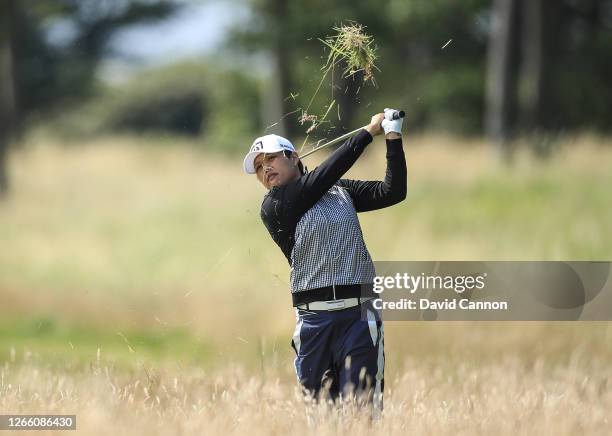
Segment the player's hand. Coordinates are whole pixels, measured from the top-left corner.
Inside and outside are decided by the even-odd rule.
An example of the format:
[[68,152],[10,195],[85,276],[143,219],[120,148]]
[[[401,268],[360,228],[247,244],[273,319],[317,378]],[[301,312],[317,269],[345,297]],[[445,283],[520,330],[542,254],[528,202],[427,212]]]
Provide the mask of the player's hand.
[[393,109],[385,108],[384,114],[384,119],[381,124],[384,131],[386,135],[397,136],[401,136],[401,131],[403,120],[403,118],[393,119],[393,113],[398,111]]
[[373,137],[382,134],[384,130],[381,124],[385,119],[385,113],[379,113],[372,116],[370,124],[365,128]]

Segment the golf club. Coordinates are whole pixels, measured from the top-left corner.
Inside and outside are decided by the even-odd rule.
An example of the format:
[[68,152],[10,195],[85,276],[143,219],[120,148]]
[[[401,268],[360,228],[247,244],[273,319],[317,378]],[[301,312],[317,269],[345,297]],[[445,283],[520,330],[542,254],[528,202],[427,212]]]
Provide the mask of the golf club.
[[[359,128],[347,133],[324,144],[300,156],[301,160],[324,148],[328,147],[351,137],[367,126],[363,126]],[[392,112],[390,116],[391,120],[396,120],[400,118],[404,118],[405,114],[404,110],[396,110]]]

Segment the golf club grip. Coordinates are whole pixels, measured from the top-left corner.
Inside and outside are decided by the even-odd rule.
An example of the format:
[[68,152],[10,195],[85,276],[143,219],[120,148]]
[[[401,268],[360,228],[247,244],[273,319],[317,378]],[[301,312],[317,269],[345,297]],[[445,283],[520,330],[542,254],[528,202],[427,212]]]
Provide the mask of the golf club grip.
[[393,112],[392,117],[393,120],[397,120],[405,117],[405,112],[402,110],[397,110]]

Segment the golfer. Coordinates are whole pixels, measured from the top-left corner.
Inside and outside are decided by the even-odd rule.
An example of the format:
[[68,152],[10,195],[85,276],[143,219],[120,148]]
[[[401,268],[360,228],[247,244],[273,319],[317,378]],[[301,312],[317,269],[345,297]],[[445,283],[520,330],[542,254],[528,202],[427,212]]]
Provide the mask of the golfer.
[[[357,213],[384,208],[402,201],[407,193],[407,170],[401,135],[402,119],[392,120],[390,108],[372,117],[370,123],[336,149],[325,161],[312,171],[306,171],[291,142],[282,137],[271,134],[256,139],[244,160],[244,171],[255,175],[268,191],[261,204],[261,217],[272,238],[284,254],[290,266],[290,282],[293,305],[296,313],[296,325],[291,344],[296,354],[295,371],[303,391],[317,399],[325,398],[334,400],[352,395],[363,404],[370,404],[375,417],[381,412],[384,383],[384,331],[380,311],[374,308],[371,300],[377,296],[372,290],[375,273],[374,265],[364,241]],[[361,181],[340,178],[349,170],[373,139],[384,132],[386,137],[386,172],[384,181]]]

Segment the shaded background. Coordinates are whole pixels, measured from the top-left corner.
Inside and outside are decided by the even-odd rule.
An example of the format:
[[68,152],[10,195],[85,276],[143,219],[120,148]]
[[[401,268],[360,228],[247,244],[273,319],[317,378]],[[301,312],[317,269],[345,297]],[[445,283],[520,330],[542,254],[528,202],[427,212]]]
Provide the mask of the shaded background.
[[[306,106],[320,77],[324,51],[318,39],[331,34],[333,26],[352,19],[365,25],[379,47],[378,88],[363,85],[360,79],[336,78],[336,88],[319,96],[319,110],[332,92],[340,106],[340,116],[325,134],[337,134],[351,128],[373,110],[368,107],[399,106],[408,108],[407,126],[411,132],[441,130],[462,135],[483,135],[502,143],[516,135],[581,131],[608,132],[612,68],[612,2],[605,0],[539,1],[424,1],[348,2],[245,0],[229,4],[213,0],[200,2],[107,0],[101,1],[25,1],[3,1],[1,17],[2,156],[11,138],[41,124],[67,136],[89,137],[116,132],[145,133],[199,137],[206,148],[244,149],[244,141],[297,108]],[[292,136],[304,134],[295,114],[285,117],[273,130]],[[532,141],[536,147],[546,146],[541,139]]]
[[[106,357],[126,368],[157,367],[166,361],[188,368],[224,368],[232,361],[264,379],[278,376],[288,386],[294,386],[291,343],[293,322],[286,261],[258,217],[263,188],[242,170],[242,157],[254,138],[265,132],[284,134],[300,145],[308,127],[298,123],[298,109],[305,107],[316,88],[327,53],[318,39],[332,34],[332,27],[348,19],[364,24],[379,48],[377,87],[337,75],[334,88],[326,81],[313,106],[320,114],[334,97],[341,107],[310,139],[332,138],[366,123],[385,106],[405,109],[405,143],[409,175],[408,199],[395,207],[359,215],[367,244],[374,260],[609,260],[612,249],[612,149],[609,137],[612,84],[612,0],[388,0],[384,1],[256,0],[249,1],[3,0],[0,6],[0,363],[85,367]],[[525,379],[546,381],[556,371],[530,372],[536,361],[579,380],[596,372],[575,362],[595,362],[608,374],[596,392],[610,392],[610,323],[389,323],[386,328],[388,380],[445,368],[436,378],[443,385],[448,369],[461,363],[472,372],[511,358],[514,363],[496,374],[527,371]],[[347,176],[364,179],[383,179],[385,142],[378,137]],[[312,168],[325,157],[325,152],[307,159]],[[398,393],[413,396],[413,384]],[[584,406],[595,397],[578,397]],[[16,400],[4,408],[18,408]]]

